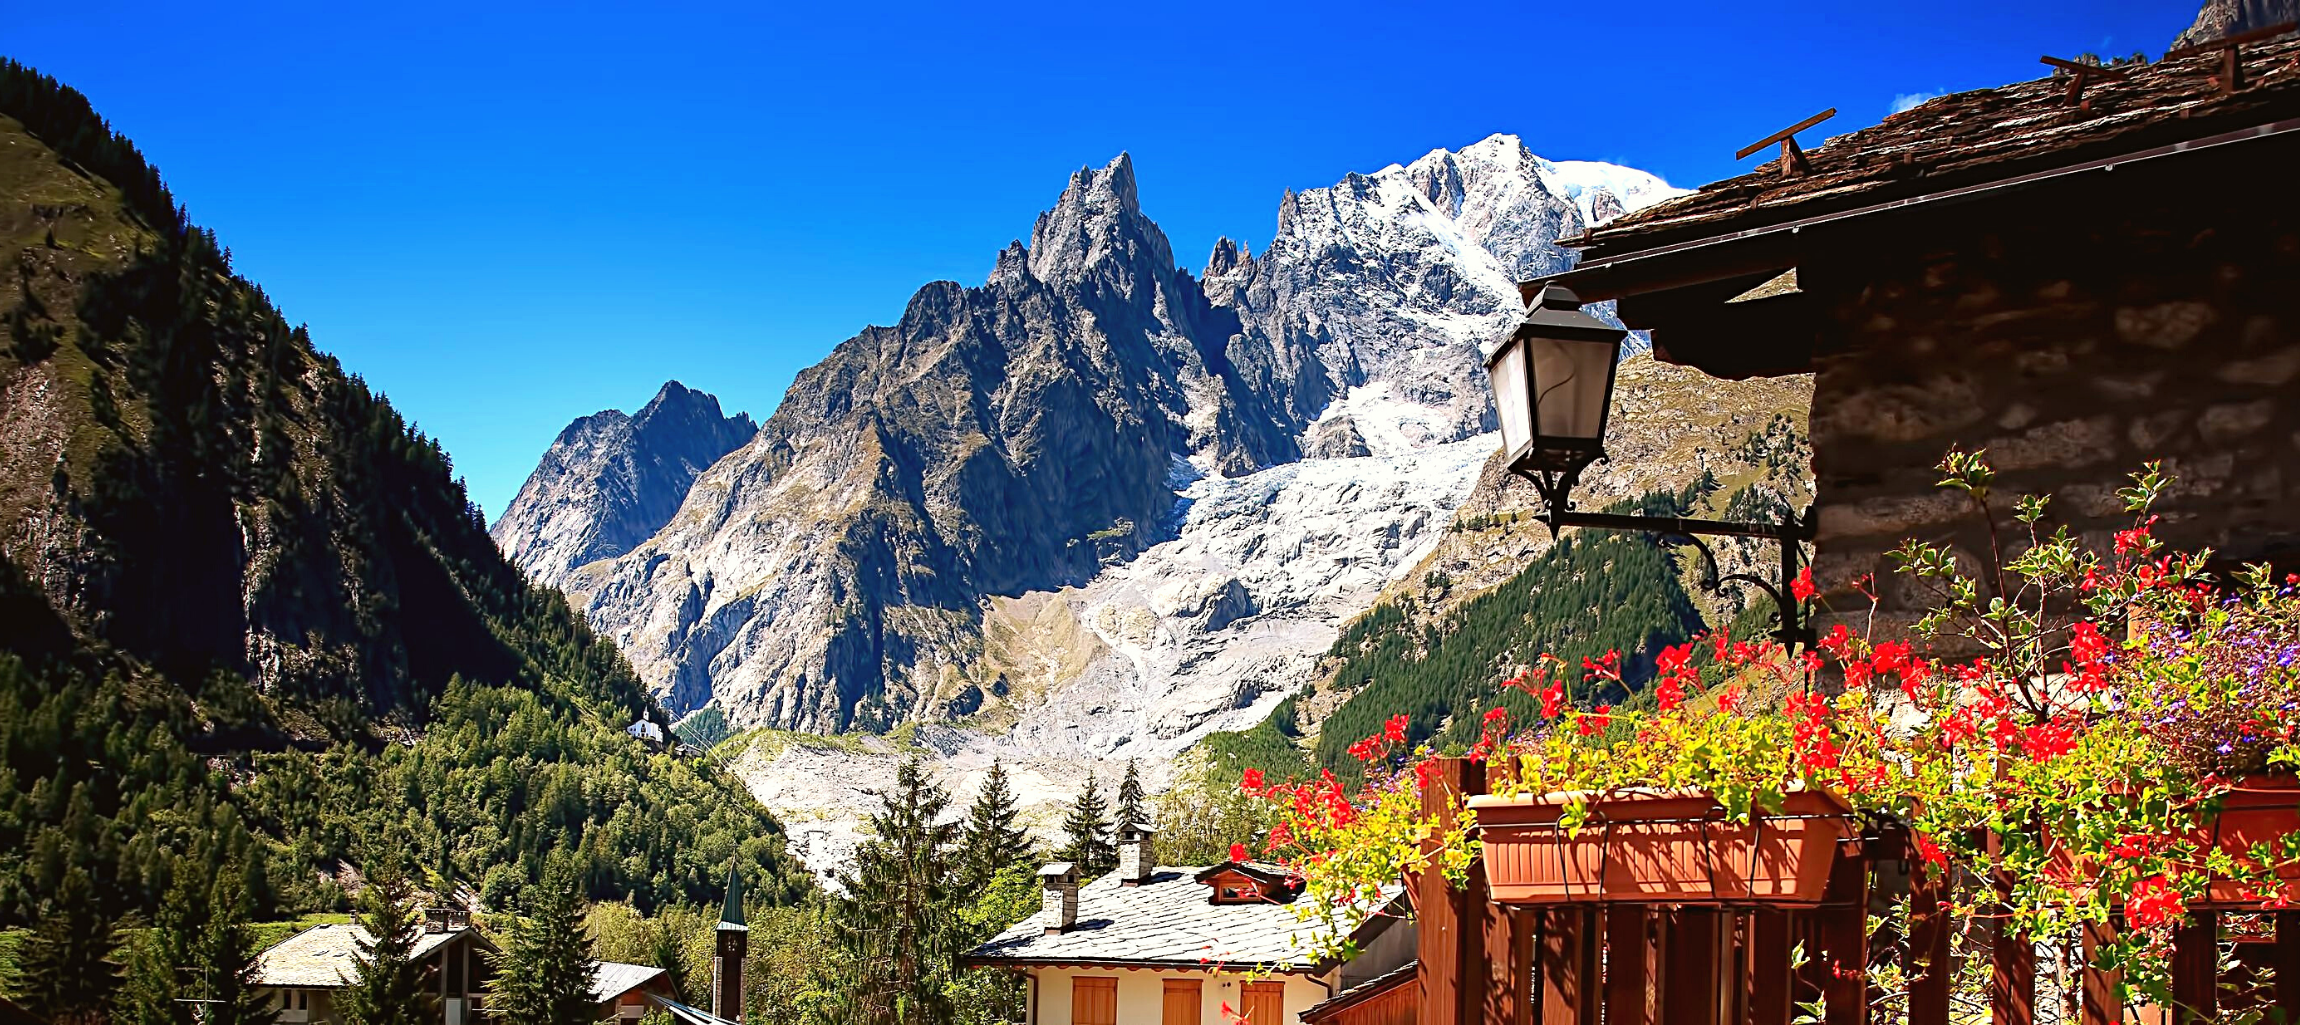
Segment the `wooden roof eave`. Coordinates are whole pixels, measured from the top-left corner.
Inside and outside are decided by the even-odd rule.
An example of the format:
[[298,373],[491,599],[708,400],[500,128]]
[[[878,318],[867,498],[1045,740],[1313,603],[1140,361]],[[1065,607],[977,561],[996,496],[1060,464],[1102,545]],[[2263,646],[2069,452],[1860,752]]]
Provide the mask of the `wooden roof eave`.
[[1726,232],[1719,232],[1630,252],[1608,253],[1605,239],[1595,239],[1575,269],[1520,283],[1521,298],[1528,304],[1549,283],[1565,284],[1585,301],[1598,301],[1688,286],[1797,266],[1799,250],[1811,247],[1806,232],[1834,230],[1852,222],[1983,199],[2081,174],[2110,172],[2120,166],[2148,163],[2300,131],[2300,118],[2290,118],[2207,136],[2060,164],[2007,177],[1999,175],[1965,185],[1899,197]]
[[1304,1009],[1299,1016],[1304,1023],[1315,1023],[1329,1020],[1352,1007],[1358,1006],[1416,981],[1419,973],[1419,960],[1414,960],[1321,1002]]
[[1620,298],[1616,311],[1625,324],[1651,332],[1656,359],[1695,368],[1715,378],[1737,379],[1809,372],[1820,334],[1818,301],[1799,290],[1747,300],[1734,297],[1778,275],[1768,271],[1663,291],[1648,291]]
[[1060,968],[1182,971],[1241,974],[1258,971],[1280,974],[1315,976],[1331,970],[1332,965],[1312,963],[1261,964],[1229,963],[1215,961],[1112,958],[1010,957],[968,953],[957,958],[958,966],[1017,969],[1032,968]]

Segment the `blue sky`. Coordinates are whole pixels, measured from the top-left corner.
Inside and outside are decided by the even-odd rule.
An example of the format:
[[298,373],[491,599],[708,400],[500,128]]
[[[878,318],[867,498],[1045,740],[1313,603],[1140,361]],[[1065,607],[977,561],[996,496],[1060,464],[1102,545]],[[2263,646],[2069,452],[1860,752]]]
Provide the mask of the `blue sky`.
[[977,283],[1077,167],[1133,152],[1144,206],[1195,270],[1219,235],[1266,243],[1280,194],[1511,131],[1546,157],[1626,162],[1688,187],[1736,173],[1735,148],[1827,106],[1841,114],[1808,141],[1880,120],[1899,98],[2037,77],[2039,54],[2159,52],[2194,17],[2195,2],[1713,3],[1193,4],[768,4],[503,7],[409,3],[364,13],[347,4],[12,4],[0,50],[76,85],[155,161],[195,220],[218,231],[243,272],[448,449],[493,517],[568,419],[607,407],[634,409],[672,377],[764,418],[800,369],[866,324],[896,320],[910,292],[935,278]]

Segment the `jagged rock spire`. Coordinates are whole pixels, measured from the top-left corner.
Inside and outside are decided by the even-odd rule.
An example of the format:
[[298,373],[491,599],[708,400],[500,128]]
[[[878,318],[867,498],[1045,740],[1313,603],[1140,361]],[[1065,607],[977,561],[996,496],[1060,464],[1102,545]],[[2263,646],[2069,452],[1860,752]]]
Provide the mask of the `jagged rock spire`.
[[1108,259],[1138,260],[1159,273],[1170,272],[1175,266],[1166,237],[1141,213],[1130,154],[1122,153],[1099,171],[1087,167],[1075,172],[1054,206],[1036,218],[1028,251],[1028,267],[1033,276],[1049,283],[1081,280],[1094,266]]

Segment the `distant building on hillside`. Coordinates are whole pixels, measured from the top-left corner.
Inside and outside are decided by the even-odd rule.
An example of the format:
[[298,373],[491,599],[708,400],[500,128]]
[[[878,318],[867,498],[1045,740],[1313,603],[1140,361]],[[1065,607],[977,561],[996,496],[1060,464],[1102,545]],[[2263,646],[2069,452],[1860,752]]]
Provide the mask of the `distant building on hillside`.
[[[263,951],[257,958],[255,986],[273,1003],[281,1025],[301,1025],[341,1021],[336,1005],[336,994],[358,975],[362,944],[372,944],[373,936],[357,924],[323,924],[307,929]],[[444,1025],[466,1025],[481,1006],[492,972],[487,956],[497,949],[470,926],[468,913],[458,910],[428,909],[410,956],[426,970],[427,988],[439,1003]]]
[[[358,976],[362,945],[373,941],[367,930],[356,924],[325,924],[305,930],[260,953],[257,959],[255,985],[277,1012],[281,1025],[317,1025],[344,1020],[337,1006],[339,992]],[[489,987],[493,974],[489,959],[498,949],[471,927],[465,911],[428,910],[411,957],[425,968],[426,987],[440,1007],[442,1025],[465,1025],[490,1016]],[[599,1006],[597,1020],[635,1022],[657,1008],[656,998],[670,999],[674,992],[669,973],[658,967],[599,961],[594,976],[592,997]]]
[[624,732],[650,744],[653,748],[660,749],[666,745],[666,734],[662,726],[650,720],[640,719],[629,725]]
[[[1375,915],[1355,938],[1361,955],[1348,962],[1312,961],[1307,952],[1312,927],[1300,922],[1290,904],[1299,897],[1298,880],[1276,865],[1235,861],[1204,868],[1156,867],[1149,829],[1137,826],[1120,831],[1120,868],[1084,884],[1070,863],[1053,863],[1040,872],[1045,894],[1043,910],[965,955],[964,965],[1013,969],[1028,976],[1022,1020],[1030,1025],[1226,1025],[1225,1004],[1255,1025],[1287,1025],[1316,1021],[1373,1022],[1363,1013],[1397,1002],[1411,1014],[1415,926],[1395,913]],[[1338,1020],[1329,1010],[1351,1011]]]
[[605,1021],[635,1022],[660,1008],[655,998],[669,999],[675,996],[670,974],[660,967],[601,961],[597,965],[593,985],[593,1000],[599,1004],[598,1020]]

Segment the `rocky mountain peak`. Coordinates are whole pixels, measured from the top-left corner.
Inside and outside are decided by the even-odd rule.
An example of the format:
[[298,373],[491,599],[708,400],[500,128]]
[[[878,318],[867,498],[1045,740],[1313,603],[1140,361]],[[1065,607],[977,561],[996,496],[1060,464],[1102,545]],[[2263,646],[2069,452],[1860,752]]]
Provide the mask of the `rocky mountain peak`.
[[1104,262],[1118,261],[1163,274],[1175,267],[1169,243],[1161,231],[1141,213],[1130,154],[1122,153],[1099,171],[1087,166],[1074,173],[1054,206],[1040,215],[1032,229],[1028,265],[1032,275],[1046,282],[1071,282],[1085,277]]
[[1208,280],[1228,275],[1250,261],[1251,255],[1247,246],[1225,236],[1217,239],[1208,260],[1203,277]]
[[695,432],[755,432],[756,426],[747,413],[738,413],[731,417],[725,416],[715,396],[686,387],[680,381],[672,380],[665,383],[655,396],[631,418],[632,429],[639,434],[680,436]]
[[2300,0],[2207,0],[2200,10],[2194,23],[2170,44],[2174,49],[2220,39],[2236,33],[2292,21],[2300,21]]
[[500,549],[535,578],[557,586],[582,565],[623,553],[659,530],[676,512],[697,475],[727,453],[751,441],[759,428],[746,414],[724,415],[717,398],[670,380],[633,416],[611,408],[576,420],[563,430],[491,531]]
[[1020,240],[1014,240],[998,254],[987,283],[994,286],[1004,283],[1011,284],[1029,275],[1029,251]]
[[[1260,496],[1302,479],[1366,522],[1295,512],[1226,560],[1259,574],[1266,558],[1299,566],[1310,549],[1344,551],[1354,595],[1399,564],[1452,504],[1485,450],[1471,442],[1489,416],[1479,349],[1521,311],[1515,283],[1525,269],[1566,261],[1553,240],[1584,223],[1573,188],[1639,172],[1543,162],[1512,136],[1285,195],[1277,234],[1260,254],[1231,238],[1214,244],[1202,283],[1176,267],[1167,238],[1142,210],[1130,156],[1076,171],[1022,242],[1006,246],[983,286],[924,285],[892,326],[866,328],[800,375],[755,440],[707,467],[652,536],[566,575],[565,590],[625,651],[675,714],[713,704],[733,722],[820,731],[876,730],[1001,707],[1036,656],[1008,665],[984,653],[1004,629],[986,597],[1058,593],[1117,575],[1193,527],[1192,509],[1268,507]],[[1232,623],[1269,631],[1286,664],[1325,643],[1279,614],[1337,593],[1314,575],[1277,589],[1213,574],[1168,581],[1140,577],[1156,608],[1201,608],[1220,648]],[[1258,656],[1213,666],[1186,687],[1192,715],[1261,701],[1255,674],[1274,664]],[[1109,651],[1132,644],[1135,611],[1124,623],[1048,627]],[[1369,487],[1402,474],[1420,482],[1378,503]],[[555,448],[540,476],[586,476],[552,466],[577,459]],[[1299,474],[1308,454],[1336,465]]]

